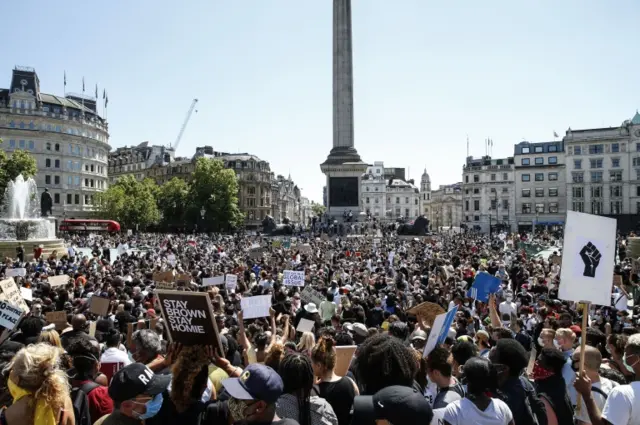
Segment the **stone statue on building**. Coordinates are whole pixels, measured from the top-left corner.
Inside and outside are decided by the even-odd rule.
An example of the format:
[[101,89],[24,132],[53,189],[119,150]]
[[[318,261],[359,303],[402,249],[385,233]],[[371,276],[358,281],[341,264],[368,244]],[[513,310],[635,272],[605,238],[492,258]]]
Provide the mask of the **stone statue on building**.
[[275,220],[269,215],[267,215],[262,222],[263,229],[262,233],[266,236],[271,236],[292,235],[294,227],[289,223],[287,218],[287,223],[283,224],[276,224]]
[[399,235],[423,236],[428,233],[429,225],[429,221],[423,214],[414,220],[413,224],[402,224],[398,226],[397,233]]
[[52,214],[52,210],[53,202],[51,195],[49,194],[48,189],[45,189],[41,196],[40,202],[41,212],[41,217],[45,218]]

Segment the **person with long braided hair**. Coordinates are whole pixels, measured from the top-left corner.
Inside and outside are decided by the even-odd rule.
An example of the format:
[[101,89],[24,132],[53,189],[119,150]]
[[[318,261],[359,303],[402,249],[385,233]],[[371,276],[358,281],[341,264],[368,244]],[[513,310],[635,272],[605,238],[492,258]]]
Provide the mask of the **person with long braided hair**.
[[301,425],[338,425],[338,420],[331,405],[323,398],[311,395],[314,382],[314,374],[311,361],[306,355],[296,353],[286,355],[280,364],[279,373],[283,381],[284,389],[283,395],[278,399],[276,411],[279,417],[294,419]]

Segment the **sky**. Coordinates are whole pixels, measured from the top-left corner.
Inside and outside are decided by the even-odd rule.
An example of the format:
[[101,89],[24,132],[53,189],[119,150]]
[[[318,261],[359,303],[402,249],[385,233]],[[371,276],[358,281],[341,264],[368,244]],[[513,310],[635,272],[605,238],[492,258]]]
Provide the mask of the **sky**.
[[[319,168],[332,147],[332,2],[327,0],[170,0],[49,1],[24,0],[19,2],[0,1],[0,16],[5,17],[0,52],[0,87],[8,87],[14,65],[35,67],[43,92],[60,95],[64,93],[63,76],[66,70],[68,92],[81,92],[84,76],[88,94],[107,90],[111,148],[142,143],[167,144],[174,143],[193,98],[200,99],[176,153],[190,157],[198,146],[209,145],[221,152],[248,152],[270,162],[272,172],[293,178],[307,198],[320,203],[325,179]],[[567,129],[617,126],[640,108],[640,56],[634,53],[640,33],[636,20],[637,2],[620,0],[614,3],[581,0],[521,2],[506,1],[352,0],[354,72],[355,146],[365,162],[383,161],[387,167],[404,167],[417,184],[426,166],[434,188],[460,181],[469,139],[469,153],[476,158],[485,154],[485,138],[494,140],[492,157],[513,156],[513,146],[523,140],[538,142],[554,140],[554,130],[562,137]]]

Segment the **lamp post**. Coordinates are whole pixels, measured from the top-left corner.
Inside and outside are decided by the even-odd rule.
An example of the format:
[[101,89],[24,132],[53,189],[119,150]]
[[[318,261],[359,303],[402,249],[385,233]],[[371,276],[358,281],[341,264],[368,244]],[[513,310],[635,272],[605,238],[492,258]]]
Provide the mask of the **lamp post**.
[[206,212],[205,207],[204,209],[204,205],[200,210],[200,214],[202,222],[201,221],[202,225],[201,228],[204,229],[204,220]]

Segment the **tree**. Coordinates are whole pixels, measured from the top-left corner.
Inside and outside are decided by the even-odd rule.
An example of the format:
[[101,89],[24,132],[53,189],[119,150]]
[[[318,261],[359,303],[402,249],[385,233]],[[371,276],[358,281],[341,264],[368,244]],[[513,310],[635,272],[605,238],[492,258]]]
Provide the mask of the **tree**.
[[156,223],[160,220],[160,215],[154,194],[157,190],[155,183],[151,180],[147,179],[141,182],[137,180],[130,174],[121,178],[104,192],[98,194],[96,205],[96,215],[101,218],[116,220],[125,228],[134,229],[138,227],[145,227]]
[[[36,161],[30,153],[22,150],[16,150],[8,157],[5,151],[0,150],[0,202],[3,202],[3,196],[9,181],[14,180],[18,175],[22,174],[25,179],[36,175],[37,171],[37,166]],[[0,144],[2,143],[2,139],[0,139]]]
[[158,188],[156,196],[157,205],[160,212],[162,225],[166,227],[184,227],[186,220],[186,209],[188,204],[189,186],[184,180],[174,177],[173,179]]
[[[186,219],[194,223],[200,223],[205,230],[214,231],[226,230],[240,226],[244,218],[238,207],[238,192],[239,188],[235,172],[230,169],[226,169],[221,160],[201,157],[197,159],[188,194],[189,205],[186,212]],[[201,216],[201,209],[204,209],[204,220]]]
[[320,216],[325,213],[326,209],[326,207],[320,204],[314,203],[311,206],[313,212],[315,216]]

